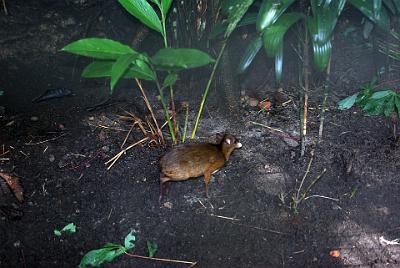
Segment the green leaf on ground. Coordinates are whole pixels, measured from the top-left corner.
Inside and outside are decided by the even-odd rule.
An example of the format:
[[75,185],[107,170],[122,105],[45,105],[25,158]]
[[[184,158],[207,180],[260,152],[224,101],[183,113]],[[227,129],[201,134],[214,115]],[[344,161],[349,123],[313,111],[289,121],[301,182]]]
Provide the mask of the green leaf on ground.
[[156,252],[158,248],[158,245],[154,242],[147,241],[148,256],[152,258],[153,257],[154,257]]
[[56,236],[60,236],[63,234],[61,233],[71,234],[76,232],[76,227],[74,223],[69,223],[60,230],[55,229],[54,232],[54,233]]

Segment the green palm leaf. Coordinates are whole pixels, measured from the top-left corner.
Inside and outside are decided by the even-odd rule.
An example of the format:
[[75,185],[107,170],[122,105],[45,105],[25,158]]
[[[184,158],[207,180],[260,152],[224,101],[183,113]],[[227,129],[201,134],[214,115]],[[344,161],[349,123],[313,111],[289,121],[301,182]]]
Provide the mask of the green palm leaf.
[[285,11],[294,1],[295,0],[264,0],[260,8],[257,19],[256,26],[257,31],[261,33],[266,28],[275,22]]
[[261,36],[257,36],[252,40],[251,40],[242,57],[239,64],[237,72],[239,73],[243,73],[249,66],[256,56],[261,48],[263,43],[262,41],[262,37]]
[[[379,27],[383,30],[388,31],[390,30],[390,19],[386,7],[385,7],[378,3],[375,3],[376,0],[348,0],[350,4],[357,8],[358,9],[369,19],[373,22]],[[398,0],[397,0],[393,2],[397,4]]]

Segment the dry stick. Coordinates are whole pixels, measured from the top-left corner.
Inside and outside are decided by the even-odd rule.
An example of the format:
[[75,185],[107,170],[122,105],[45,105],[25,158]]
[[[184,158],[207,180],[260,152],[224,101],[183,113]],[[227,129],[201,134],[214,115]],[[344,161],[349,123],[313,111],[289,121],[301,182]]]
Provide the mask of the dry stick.
[[53,141],[66,135],[66,133],[64,133],[56,137],[44,140],[39,142],[34,143],[28,142],[30,143],[25,143],[25,145],[38,145],[51,141]]
[[175,263],[190,264],[189,268],[192,267],[194,267],[197,263],[198,262],[186,261],[170,259],[159,258],[143,256],[129,253],[127,252],[124,253],[127,255],[136,258],[150,260],[158,261],[163,262]]
[[[270,127],[266,125],[259,123],[251,121],[250,122],[251,124],[261,126],[266,128],[271,134],[281,137],[296,141],[297,143],[298,139],[292,137],[283,131],[279,129]],[[284,134],[278,134],[273,131],[279,132]]]
[[296,200],[299,201],[300,199],[300,192],[306,178],[310,171],[311,166],[314,159],[314,150],[312,150],[310,154],[311,154],[311,157],[306,170],[303,177],[297,192],[296,196]]
[[303,112],[301,115],[301,129],[300,133],[301,139],[301,157],[303,157],[305,152],[306,143],[307,127],[308,102],[309,84],[309,77],[310,73],[309,62],[309,52],[308,48],[309,44],[308,37],[308,30],[306,24],[305,27],[305,37],[303,51],[303,73],[304,77],[303,100]]
[[123,154],[127,151],[135,146],[136,146],[141,143],[149,139],[149,137],[146,137],[137,142],[120,151],[119,153],[112,158],[106,162],[105,161],[105,165],[109,165],[107,164],[111,163],[107,168],[107,170],[110,170],[111,168],[115,163],[122,155]]
[[157,130],[159,137],[160,141],[159,139],[160,144],[164,144],[164,140],[162,132],[154,115],[154,113],[148,100],[141,83],[136,77],[135,79],[137,84],[139,88],[144,99],[146,105],[150,113],[154,123],[157,129]]
[[330,76],[331,68],[331,56],[328,61],[328,63],[326,73],[326,78],[324,88],[324,96],[320,118],[320,122],[318,138],[318,143],[321,143],[322,141],[323,129],[325,117],[325,113],[327,109],[326,106],[329,93]]
[[121,144],[120,148],[124,148],[123,147],[125,144],[133,129],[136,123],[133,123],[126,136],[122,144]]

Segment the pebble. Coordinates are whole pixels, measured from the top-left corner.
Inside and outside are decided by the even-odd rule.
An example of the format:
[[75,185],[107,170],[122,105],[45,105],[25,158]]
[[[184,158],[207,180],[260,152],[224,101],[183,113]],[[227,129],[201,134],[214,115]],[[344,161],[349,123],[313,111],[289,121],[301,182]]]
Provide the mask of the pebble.
[[248,105],[251,107],[257,107],[259,103],[259,101],[257,99],[253,98],[250,97],[248,100]]
[[50,162],[54,162],[55,160],[55,156],[52,154],[49,155],[49,160]]
[[173,205],[171,202],[165,202],[163,205],[165,208],[172,209]]
[[39,121],[39,117],[35,116],[33,116],[29,119],[33,122],[35,122]]
[[102,151],[106,153],[110,151],[110,150],[109,146],[104,146],[100,149],[102,149]]
[[296,140],[289,138],[284,137],[283,140],[287,145],[291,147],[295,147],[299,146],[299,142],[296,141]]

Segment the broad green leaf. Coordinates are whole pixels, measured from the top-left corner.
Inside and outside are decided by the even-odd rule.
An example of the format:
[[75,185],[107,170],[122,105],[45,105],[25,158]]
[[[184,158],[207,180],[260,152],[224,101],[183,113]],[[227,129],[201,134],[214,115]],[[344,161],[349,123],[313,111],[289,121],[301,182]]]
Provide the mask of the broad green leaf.
[[[83,70],[82,75],[83,77],[88,78],[111,77],[111,69],[114,63],[113,61],[95,61],[91,63]],[[124,75],[123,78],[135,78],[147,80],[155,80],[155,74],[146,63],[140,60],[136,60],[134,64],[130,66],[130,67]]]
[[371,116],[374,115],[380,115],[382,114],[384,109],[385,99],[379,99],[377,100],[369,99],[365,106],[361,108],[366,112],[366,114]]
[[151,6],[146,0],[118,0],[121,5],[132,15],[144,24],[150,28],[161,33],[163,32],[161,22],[157,14]]
[[397,94],[395,97],[395,98],[394,102],[397,109],[397,115],[399,119],[400,117],[400,94]]
[[134,234],[133,236],[132,230],[125,238],[124,241],[124,245],[126,250],[129,250],[134,248],[135,246],[134,241],[135,243],[136,238]]
[[389,0],[383,0],[384,5],[387,7],[390,12],[394,15],[397,13],[396,6],[394,5],[394,1],[400,2],[397,0],[393,0],[395,1]]
[[377,99],[375,100],[379,99],[384,98],[390,95],[393,95],[394,92],[391,90],[384,90],[380,91],[374,92],[370,98],[373,99]]
[[384,111],[384,115],[387,117],[389,117],[391,116],[395,109],[395,96],[390,96],[392,97],[389,97],[385,103]]
[[350,108],[355,104],[357,97],[359,94],[360,93],[356,93],[338,102],[338,109],[341,110],[346,110]]
[[376,24],[383,30],[386,31],[390,31],[390,20],[389,15],[386,8],[382,6],[379,13],[378,17],[375,16],[375,13],[379,10],[375,9],[374,11],[374,5],[372,1],[371,0],[367,1],[363,0],[348,0],[349,3],[361,11],[365,16]]
[[165,78],[163,82],[163,86],[164,88],[167,87],[174,85],[175,83],[178,79],[178,75],[175,73],[169,73]]
[[84,56],[90,57],[98,59],[118,59],[121,55],[128,54],[133,54],[138,53],[132,49],[128,46],[113,40],[100,38],[88,38],[86,39],[82,39],[71,43],[60,50],[66,52],[67,52],[79,55]]
[[239,1],[233,6],[231,6],[228,12],[228,19],[227,17],[228,24],[227,29],[224,36],[226,40],[234,30],[239,22],[252,4],[254,0],[241,0],[243,1]]
[[[217,37],[219,35],[225,32],[227,28],[227,23],[221,22],[217,22],[213,27],[210,32],[208,36],[208,39],[213,39]],[[256,23],[257,13],[249,12],[247,13],[246,13],[237,25],[236,28]]]
[[259,33],[263,32],[263,31],[276,21],[284,12],[294,1],[295,0],[264,0],[260,8],[257,19],[256,24],[256,28]]
[[400,14],[400,1],[396,0],[393,0],[393,3],[396,8],[398,14],[399,12]]
[[240,61],[237,72],[239,73],[243,73],[248,67],[252,62],[262,46],[262,38],[261,36],[257,36],[251,40],[244,53]]
[[165,18],[171,6],[172,2],[172,0],[161,0],[161,9],[163,13],[163,14]]
[[291,26],[303,17],[302,13],[292,12],[293,13],[288,13],[281,16],[277,19],[275,23],[270,26],[266,28],[263,34],[264,48],[268,56],[273,57],[278,53],[283,44],[283,39],[285,34]]
[[125,75],[126,78],[136,78],[141,79],[154,81],[156,79],[156,75],[154,71],[149,67],[148,63],[140,59],[138,59]]
[[151,258],[153,258],[154,257],[156,252],[158,248],[157,244],[154,242],[147,241],[148,256]]
[[104,263],[113,261],[116,258],[121,255],[125,253],[125,249],[122,245],[107,243],[109,244],[104,245],[103,248],[92,250],[87,253],[82,259],[79,265],[80,268],[89,267],[98,267]]
[[160,50],[150,59],[155,67],[160,70],[178,70],[194,68],[203,66],[214,62],[214,59],[212,58],[206,53],[196,49],[186,48],[179,48],[175,49],[171,48],[165,48]]
[[314,63],[318,70],[323,70],[327,67],[331,54],[332,46],[330,41],[325,42],[327,43],[321,45],[317,43],[313,43],[313,55]]
[[331,39],[332,33],[336,25],[337,20],[343,9],[345,4],[345,0],[329,1],[323,1],[317,2],[317,0],[311,0],[311,4],[313,15],[308,17],[307,18],[307,26],[311,37],[313,48],[314,62],[318,70],[322,70],[326,68],[328,63],[331,56],[331,48],[332,50]]
[[373,13],[374,17],[378,20],[380,19],[381,10],[382,6],[382,0],[373,0]]
[[112,65],[111,72],[111,81],[110,83],[111,93],[114,89],[116,84],[119,80],[124,74],[135,59],[137,59],[137,55],[135,54],[125,54],[127,55],[123,55],[115,61],[116,62]]
[[233,7],[240,3],[243,0],[224,0],[220,1],[220,6],[222,15],[226,17],[227,16],[228,16],[230,11],[231,11]]
[[54,233],[56,236],[61,236],[62,235],[61,231],[60,231],[56,229],[55,228]]

